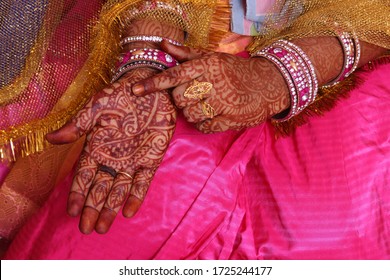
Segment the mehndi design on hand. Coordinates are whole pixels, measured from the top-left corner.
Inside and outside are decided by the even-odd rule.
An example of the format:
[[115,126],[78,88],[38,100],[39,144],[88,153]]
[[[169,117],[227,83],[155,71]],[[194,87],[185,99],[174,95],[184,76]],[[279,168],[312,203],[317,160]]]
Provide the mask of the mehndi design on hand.
[[[230,129],[240,129],[257,125],[271,116],[285,110],[289,105],[289,98],[287,88],[283,79],[272,64],[267,61],[258,58],[250,59],[224,53],[205,53],[186,47],[177,47],[166,42],[161,46],[169,53],[181,61],[191,59],[177,66],[133,86],[137,93],[145,94],[162,89],[173,88],[172,95],[178,108],[182,108],[184,115],[189,122],[193,122],[199,130],[206,133],[222,131]],[[195,79],[199,83],[212,83],[212,89],[202,97],[196,100],[186,97],[184,93],[193,85]],[[206,113],[205,106],[213,109],[213,114]]]
[[[87,134],[85,147],[80,159],[79,166],[75,176],[68,202],[68,211],[70,215],[77,216],[84,208],[80,224],[81,232],[88,233],[95,229],[99,232],[103,233],[107,231],[120,208],[124,203],[123,214],[128,217],[134,215],[145,196],[155,172],[159,165],[167,148],[175,127],[176,112],[170,98],[163,90],[144,97],[137,97],[131,93],[131,85],[135,82],[150,76],[155,71],[145,68],[130,71],[121,79],[110,87],[95,95],[91,100],[72,122],[58,131],[48,135],[48,140],[53,143],[63,143],[71,139],[76,139],[83,134]],[[116,173],[115,179],[109,173],[99,170],[99,165],[114,169]]]

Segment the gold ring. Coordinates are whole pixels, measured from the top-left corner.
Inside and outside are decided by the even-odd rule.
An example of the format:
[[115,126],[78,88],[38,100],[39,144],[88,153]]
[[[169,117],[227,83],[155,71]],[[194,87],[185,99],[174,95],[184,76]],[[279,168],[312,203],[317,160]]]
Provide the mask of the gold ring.
[[210,104],[205,101],[202,101],[202,111],[204,115],[210,118],[213,118],[215,115],[215,110]]
[[133,180],[133,177],[129,174],[123,171],[119,171],[118,170],[117,175],[121,174],[128,178],[129,179]]
[[184,93],[184,97],[192,99],[202,99],[205,94],[209,93],[212,88],[213,88],[213,84],[212,84],[208,82],[198,82],[197,80],[193,80],[192,84],[186,89]]

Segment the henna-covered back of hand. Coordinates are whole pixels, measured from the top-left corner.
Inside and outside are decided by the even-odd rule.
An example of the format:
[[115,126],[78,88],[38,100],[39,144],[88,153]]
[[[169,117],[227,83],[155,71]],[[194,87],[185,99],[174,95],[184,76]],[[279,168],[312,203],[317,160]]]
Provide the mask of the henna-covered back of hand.
[[[280,112],[289,107],[289,99],[288,90],[285,82],[275,66],[267,60],[260,58],[244,58],[229,54],[216,52],[210,53],[203,53],[199,50],[175,46],[164,42],[163,49],[185,63],[137,83],[133,88],[134,93],[143,96],[151,92],[164,89],[173,88],[172,95],[178,108],[183,109],[183,113],[188,121],[194,123],[199,130],[206,133],[222,131],[230,129],[240,129],[257,125],[271,116]],[[201,89],[202,94],[194,94],[197,90],[190,90],[190,94],[186,95],[191,87],[202,86],[212,85],[210,90]],[[207,114],[207,108],[213,109],[213,114]]]
[[154,70],[143,68],[128,72],[125,76],[108,88],[93,96],[91,100],[72,122],[68,124],[61,129],[48,135],[46,139],[55,144],[67,143],[78,139],[83,133],[87,135],[84,150],[80,158],[79,166],[74,179],[68,202],[68,213],[72,216],[76,216],[82,212],[80,223],[80,230],[85,233],[91,233],[94,229],[102,234],[108,231],[117,213],[124,203],[123,212],[124,216],[129,217],[133,216],[139,208],[145,196],[155,172],[159,165],[167,148],[174,131],[176,118],[176,112],[167,92],[161,91],[142,97],[136,97],[131,92],[131,84],[155,74]]
[[[180,66],[170,69],[138,83],[133,86],[133,92],[141,96],[159,90],[173,88],[172,94],[176,105],[183,110],[184,115],[189,122],[193,122],[199,130],[207,133],[222,131],[230,129],[239,129],[256,125],[290,107],[289,89],[281,73],[272,62],[260,57],[255,57],[247,59],[224,53],[209,53],[194,49],[172,45],[165,41],[161,45],[163,50],[171,54],[180,61],[185,61]],[[324,37],[302,38],[293,41],[306,53],[316,69],[319,85],[321,86],[336,78],[342,67],[343,56],[342,49],[337,37]],[[385,53],[385,49],[361,41],[361,57],[359,66],[363,65],[369,61]],[[212,89],[204,92],[199,98],[192,98],[194,90],[190,91],[190,95],[185,96],[186,92],[194,86],[194,79],[202,85],[212,85]],[[213,114],[208,114],[206,109],[213,108]]]

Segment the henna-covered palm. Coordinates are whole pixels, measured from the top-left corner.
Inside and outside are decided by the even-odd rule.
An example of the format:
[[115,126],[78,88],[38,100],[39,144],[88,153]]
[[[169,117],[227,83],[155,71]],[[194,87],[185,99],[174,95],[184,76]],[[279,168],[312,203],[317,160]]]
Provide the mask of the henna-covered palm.
[[[164,42],[163,49],[181,61],[186,61],[179,66],[170,69],[138,83],[132,88],[136,94],[144,96],[149,93],[158,90],[173,88],[172,94],[177,107],[182,108],[184,115],[189,122],[193,122],[199,130],[207,133],[254,126],[264,121],[271,116],[281,112],[289,106],[289,97],[287,87],[281,75],[273,64],[263,58],[244,58],[224,53],[207,53],[186,47],[180,47]],[[207,82],[212,83],[213,87],[202,99],[192,99],[184,96],[185,90],[192,85],[194,78],[199,82]],[[211,118],[203,113],[202,107],[205,101],[215,109],[215,116]]]
[[[167,148],[175,128],[176,114],[174,107],[165,91],[159,91],[143,97],[136,97],[131,92],[131,87],[133,83],[151,76],[156,71],[145,68],[141,68],[130,72],[110,87],[95,95],[73,121],[57,131],[47,135],[48,141],[55,144],[68,143],[74,141],[84,134],[87,134],[85,146],[79,162],[79,166],[74,179],[68,201],[68,213],[72,216],[76,216],[82,212],[80,223],[80,230],[85,233],[89,233],[95,230],[100,233],[107,232],[121,207],[125,204],[122,211],[124,216],[129,217],[133,216],[140,206],[145,196],[155,172],[159,165]],[[103,171],[101,166],[110,168],[118,172],[116,176]]]

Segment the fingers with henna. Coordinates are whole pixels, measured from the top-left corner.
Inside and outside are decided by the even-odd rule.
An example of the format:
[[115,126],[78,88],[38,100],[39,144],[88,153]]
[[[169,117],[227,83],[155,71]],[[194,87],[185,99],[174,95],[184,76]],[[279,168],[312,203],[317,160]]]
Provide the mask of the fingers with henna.
[[79,215],[82,210],[87,196],[90,188],[95,177],[97,170],[97,163],[91,158],[89,153],[87,145],[80,157],[79,164],[75,175],[73,181],[70,193],[68,199],[68,203],[67,210],[69,215],[74,217]]
[[204,106],[203,101],[190,106],[185,107],[183,110],[183,114],[187,121],[193,123],[197,123],[202,122],[210,118],[209,116],[205,115],[205,114],[202,107]]
[[119,172],[116,177],[114,183],[106,201],[102,210],[101,211],[95,227],[96,232],[103,234],[108,232],[120,209],[125,202],[130,192],[132,184],[133,179],[130,173],[125,173]]
[[145,169],[140,170],[135,174],[132,188],[131,189],[130,195],[123,209],[123,215],[129,218],[134,216],[138,211],[146,195],[155,172],[155,170],[151,169]]
[[209,53],[208,51],[196,48],[192,48],[185,46],[178,46],[170,43],[166,40],[162,40],[164,41],[161,44],[161,48],[163,51],[168,53],[175,58],[180,62],[183,62],[194,59],[199,58]]
[[[213,118],[202,121],[195,124],[196,128],[200,131],[204,133],[210,133],[228,131],[226,130],[232,129],[232,127],[230,123],[230,120],[225,117],[221,115]],[[238,126],[237,129],[239,129]]]
[[176,87],[183,84],[187,83],[203,75],[206,68],[200,59],[193,59],[195,60],[188,61],[178,66],[169,69],[150,78],[148,78],[138,82],[132,86],[132,91],[135,95],[142,96],[151,93],[172,88]]
[[96,223],[99,217],[99,214],[101,211],[111,190],[113,183],[113,176],[106,172],[98,171],[96,175],[94,180],[93,185],[87,197],[83,211],[81,217],[79,226],[81,231],[85,234],[91,233],[95,228]]

